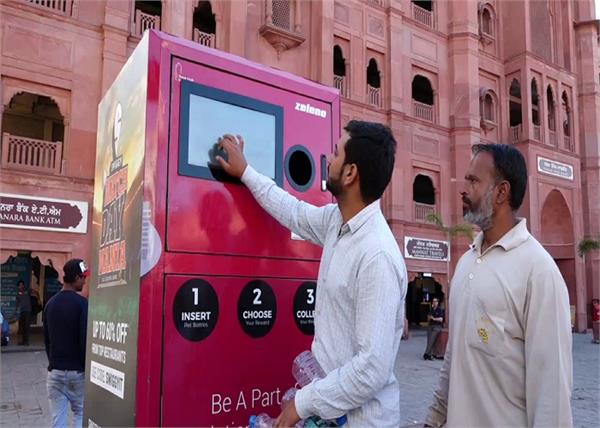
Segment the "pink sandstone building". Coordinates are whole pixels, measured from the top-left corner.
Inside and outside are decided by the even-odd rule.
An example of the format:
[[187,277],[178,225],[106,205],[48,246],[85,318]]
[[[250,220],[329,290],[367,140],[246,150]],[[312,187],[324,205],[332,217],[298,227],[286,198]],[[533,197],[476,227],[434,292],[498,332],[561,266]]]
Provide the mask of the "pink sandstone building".
[[383,122],[392,128],[399,143],[394,179],[383,200],[384,211],[405,255],[409,271],[408,316],[412,323],[422,322],[432,296],[447,292],[452,267],[469,243],[466,237],[452,236],[426,220],[434,212],[447,226],[462,223],[460,192],[472,145],[481,141],[515,145],[527,158],[529,170],[528,191],[520,215],[527,217],[530,231],[552,254],[568,285],[576,331],[588,328],[591,299],[600,297],[600,252],[593,251],[580,258],[576,249],[584,236],[600,237],[600,23],[595,17],[593,0],[456,0],[452,1],[402,0],[173,0],[151,1],[117,0],[3,0],[0,4],[0,103],[2,141],[0,182],[2,226],[0,244],[4,279],[19,270],[17,260],[29,260],[24,272],[41,293],[66,260],[73,256],[90,258],[90,235],[98,102],[147,29],[157,29],[213,48],[223,50],[339,89],[342,97],[342,124],[353,118]]

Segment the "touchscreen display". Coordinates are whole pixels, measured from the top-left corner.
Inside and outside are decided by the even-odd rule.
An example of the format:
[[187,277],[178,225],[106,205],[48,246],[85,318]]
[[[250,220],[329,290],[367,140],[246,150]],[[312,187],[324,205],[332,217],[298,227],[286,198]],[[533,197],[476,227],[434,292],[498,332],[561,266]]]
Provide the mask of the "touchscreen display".
[[218,139],[226,133],[243,136],[245,143],[244,152],[249,164],[261,173],[275,180],[276,119],[273,115],[204,97],[190,93],[189,116],[189,139],[188,164],[203,167],[212,167],[218,165],[215,158],[217,153],[226,158],[219,150],[217,145]]

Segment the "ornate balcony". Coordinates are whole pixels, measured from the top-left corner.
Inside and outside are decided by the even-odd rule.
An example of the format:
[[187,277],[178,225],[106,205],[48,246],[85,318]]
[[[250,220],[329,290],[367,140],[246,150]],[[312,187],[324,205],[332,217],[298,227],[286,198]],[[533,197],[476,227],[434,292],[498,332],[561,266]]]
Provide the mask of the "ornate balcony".
[[194,28],[193,33],[193,41],[205,46],[213,48],[217,47],[216,46],[216,35],[211,33],[207,33],[203,32],[196,28]]
[[541,127],[538,125],[533,125],[534,135],[534,140],[542,142]]
[[422,119],[430,122],[434,122],[434,106],[413,100],[413,113],[416,118]]
[[1,162],[2,168],[18,169],[41,173],[60,174],[61,170],[62,156],[62,142],[53,142],[28,138],[12,135],[7,133],[3,133],[2,144],[2,157]]
[[375,87],[373,87],[367,84],[367,102],[372,106],[379,107],[377,108],[382,108],[381,88]]
[[511,126],[510,129],[510,141],[513,142],[517,142],[521,141],[522,130],[522,126],[520,123],[519,125]]
[[135,20],[134,20],[132,32],[134,36],[141,37],[146,29],[151,29],[160,30],[160,23],[161,17],[145,13],[138,9],[136,9],[135,12]]
[[334,86],[340,91],[340,95],[344,97],[348,97],[348,90],[346,76],[342,76],[334,75]]
[[299,15],[300,11],[299,6],[299,2],[294,2],[295,9],[290,9],[290,2],[283,0],[265,0],[265,23],[259,30],[259,34],[275,48],[279,57],[281,53],[287,50],[292,49],[302,44],[306,39],[301,33],[301,21]]
[[72,16],[74,4],[73,0],[24,0],[28,3],[33,4],[42,8],[48,9],[54,12],[70,16]]
[[412,12],[413,19],[422,24],[430,28],[435,28],[435,23],[433,11],[429,11],[416,5],[416,4],[411,2]]
[[555,147],[558,145],[557,135],[555,131],[549,131],[549,144]]
[[423,222],[427,222],[427,216],[436,212],[436,206],[417,202],[414,202],[414,215],[415,221]]

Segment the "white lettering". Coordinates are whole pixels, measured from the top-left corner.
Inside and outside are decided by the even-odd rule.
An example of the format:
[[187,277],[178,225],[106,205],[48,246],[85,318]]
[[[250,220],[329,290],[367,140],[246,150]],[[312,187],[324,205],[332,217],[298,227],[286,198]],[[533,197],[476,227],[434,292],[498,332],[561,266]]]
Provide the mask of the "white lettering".
[[300,310],[296,312],[296,317],[299,318],[314,318],[314,310],[308,310],[310,311],[304,310]]
[[213,415],[223,412],[227,413],[231,411],[231,407],[232,401],[230,397],[223,397],[219,394],[212,394],[212,400],[211,411]]
[[240,408],[247,409],[247,407],[244,394],[243,391],[240,391],[235,411],[239,411]]
[[272,311],[270,310],[256,310],[252,311],[243,311],[242,315],[244,319],[271,319],[272,317]]
[[323,110],[310,105],[311,104],[305,104],[298,102],[296,102],[295,110],[303,112],[323,118],[326,118],[327,114],[326,110]]
[[209,311],[197,311],[195,312],[182,312],[181,317],[182,315],[182,321],[209,321],[210,319],[211,312]]

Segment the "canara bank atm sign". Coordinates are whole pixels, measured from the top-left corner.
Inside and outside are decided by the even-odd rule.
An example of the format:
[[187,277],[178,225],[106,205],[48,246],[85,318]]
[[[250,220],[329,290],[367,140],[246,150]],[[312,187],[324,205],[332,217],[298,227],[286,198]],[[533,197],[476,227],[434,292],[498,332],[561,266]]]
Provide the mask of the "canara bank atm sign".
[[21,195],[0,193],[0,227],[11,228],[41,230],[58,232],[87,233],[88,207],[88,202]]

